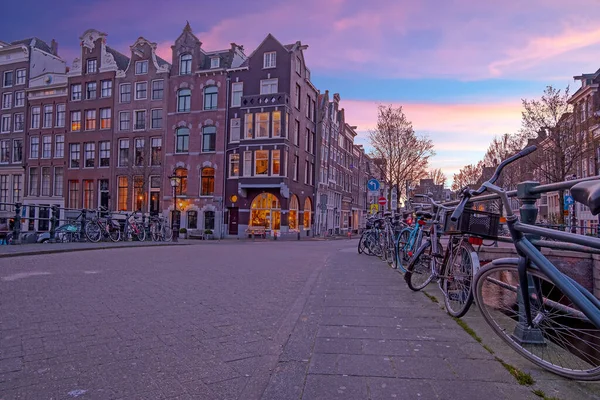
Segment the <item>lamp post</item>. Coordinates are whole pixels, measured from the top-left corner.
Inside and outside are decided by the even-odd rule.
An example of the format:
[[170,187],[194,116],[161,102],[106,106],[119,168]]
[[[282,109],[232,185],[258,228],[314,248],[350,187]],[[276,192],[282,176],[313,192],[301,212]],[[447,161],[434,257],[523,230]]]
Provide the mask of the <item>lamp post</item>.
[[177,212],[177,187],[180,183],[183,177],[178,176],[174,173],[171,177],[169,175],[170,183],[173,189],[173,212],[171,220],[171,226],[173,239],[173,242],[178,242],[179,230],[179,221],[176,222]]

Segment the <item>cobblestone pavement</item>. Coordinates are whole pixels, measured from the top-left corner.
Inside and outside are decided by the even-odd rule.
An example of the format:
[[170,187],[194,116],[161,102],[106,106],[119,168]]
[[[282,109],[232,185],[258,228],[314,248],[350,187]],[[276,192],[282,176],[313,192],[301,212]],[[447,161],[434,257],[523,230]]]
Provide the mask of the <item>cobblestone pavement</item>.
[[529,388],[517,385],[513,377],[471,337],[421,293],[410,293],[399,275],[374,258],[356,255],[356,241],[256,242],[231,242],[200,245],[111,249],[99,251],[24,256],[0,260],[0,399],[120,399],[124,400],[199,399],[443,399],[535,399]]

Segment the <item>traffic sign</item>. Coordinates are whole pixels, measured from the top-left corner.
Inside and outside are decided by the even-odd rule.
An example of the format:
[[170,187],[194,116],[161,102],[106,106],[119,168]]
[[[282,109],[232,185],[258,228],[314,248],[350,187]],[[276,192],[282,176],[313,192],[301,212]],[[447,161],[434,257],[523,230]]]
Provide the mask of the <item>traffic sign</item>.
[[378,191],[380,188],[380,182],[376,179],[373,178],[369,180],[367,184],[369,191]]
[[377,213],[378,211],[379,205],[377,204],[371,204],[370,208],[370,212],[373,214]]
[[564,210],[563,212],[564,216],[568,216],[569,215],[569,211],[568,210]]
[[573,204],[574,204],[574,200],[572,196],[570,195],[565,195],[564,198],[564,203],[567,207],[568,204],[569,206]]
[[387,202],[386,198],[384,197],[379,197],[378,202],[381,206],[384,206]]

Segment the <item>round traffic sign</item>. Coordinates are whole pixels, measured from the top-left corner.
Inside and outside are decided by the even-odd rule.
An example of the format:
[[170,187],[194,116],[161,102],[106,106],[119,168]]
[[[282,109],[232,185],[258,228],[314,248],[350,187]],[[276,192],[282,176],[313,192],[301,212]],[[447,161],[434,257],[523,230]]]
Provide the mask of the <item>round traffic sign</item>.
[[383,206],[384,205],[388,202],[387,201],[385,197],[381,197],[378,199],[378,203]]

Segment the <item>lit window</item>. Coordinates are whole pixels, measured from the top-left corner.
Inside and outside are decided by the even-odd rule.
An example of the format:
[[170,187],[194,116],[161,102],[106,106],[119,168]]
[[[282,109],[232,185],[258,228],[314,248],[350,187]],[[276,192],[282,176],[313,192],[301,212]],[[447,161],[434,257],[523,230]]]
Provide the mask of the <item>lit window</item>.
[[273,119],[272,120],[272,136],[275,137],[280,137],[281,135],[281,112],[279,111],[273,111],[272,114]]
[[100,110],[100,129],[110,129],[111,127],[111,123],[112,117],[110,108],[105,108]]
[[254,175],[268,175],[269,154],[269,150],[257,150],[255,153],[255,166]]
[[229,177],[238,177],[239,175],[239,154],[230,154],[229,159]]
[[200,196],[211,196],[214,194],[214,190],[215,170],[212,168],[203,168],[201,175],[201,191]]
[[269,113],[257,113],[256,116],[256,137],[259,138],[265,138],[269,137]]
[[271,175],[280,175],[280,150],[272,150],[271,153]]
[[85,130],[95,130],[96,128],[96,111],[95,109],[93,110],[86,110],[85,113]]

